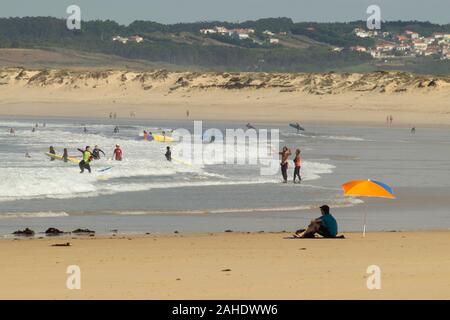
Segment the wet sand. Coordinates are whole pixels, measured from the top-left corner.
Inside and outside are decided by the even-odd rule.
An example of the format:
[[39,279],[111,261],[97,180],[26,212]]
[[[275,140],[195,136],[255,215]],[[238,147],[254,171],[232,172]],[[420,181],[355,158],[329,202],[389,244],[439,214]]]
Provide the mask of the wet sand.
[[[0,299],[20,298],[29,299],[236,299],[450,299],[450,253],[448,249],[450,231],[446,231],[386,232],[369,233],[365,239],[358,233],[346,233],[346,240],[290,240],[287,233],[237,233],[152,235],[129,237],[81,237],[7,240],[0,240],[1,282]],[[81,290],[68,290],[66,286],[67,277],[66,270],[69,265],[78,265],[81,269]],[[381,267],[381,290],[367,290],[367,269],[371,264]],[[70,242],[71,247],[53,247],[52,244]]]

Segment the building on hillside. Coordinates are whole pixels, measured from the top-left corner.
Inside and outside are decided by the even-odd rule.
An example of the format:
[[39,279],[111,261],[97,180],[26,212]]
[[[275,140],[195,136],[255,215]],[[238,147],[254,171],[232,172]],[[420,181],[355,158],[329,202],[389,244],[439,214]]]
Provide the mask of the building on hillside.
[[211,34],[215,34],[218,32],[214,29],[200,29],[200,33],[206,35]]
[[229,36],[234,39],[239,40],[245,40],[250,38],[249,34],[245,33],[243,33],[236,31],[229,31]]
[[129,41],[136,42],[136,43],[140,43],[144,41],[144,38],[138,35],[133,35],[135,36],[131,36],[129,39]]
[[269,41],[270,44],[279,44],[279,39],[275,38],[270,38]]
[[269,36],[273,36],[276,34],[268,30],[265,30],[264,32],[263,30],[263,34]]
[[409,38],[413,40],[415,39],[419,39],[420,37],[421,36],[417,33],[412,31],[407,30],[406,32],[405,30],[405,33]]
[[125,44],[130,40],[126,37],[122,37],[117,35],[116,37],[115,35],[112,39],[112,41],[116,42],[120,42],[124,44]]
[[366,48],[362,46],[352,46],[354,47],[350,47],[351,52],[352,51],[363,52],[367,52],[367,48]]

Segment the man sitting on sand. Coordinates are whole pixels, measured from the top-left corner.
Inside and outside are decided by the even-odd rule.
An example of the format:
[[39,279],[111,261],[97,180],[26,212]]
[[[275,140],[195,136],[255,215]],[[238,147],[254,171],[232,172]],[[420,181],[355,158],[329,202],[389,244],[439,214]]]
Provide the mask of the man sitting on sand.
[[322,216],[316,219],[311,221],[311,223],[306,230],[298,230],[294,235],[295,238],[314,238],[316,233],[320,235],[325,238],[336,238],[338,232],[338,228],[337,223],[334,217],[330,213],[330,209],[328,205],[324,205],[320,207]]

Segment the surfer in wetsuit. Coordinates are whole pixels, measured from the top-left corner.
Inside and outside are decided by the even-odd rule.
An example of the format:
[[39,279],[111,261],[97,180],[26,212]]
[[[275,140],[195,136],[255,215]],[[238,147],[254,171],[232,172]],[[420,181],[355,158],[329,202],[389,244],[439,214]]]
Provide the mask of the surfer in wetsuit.
[[288,175],[287,177],[288,161],[290,154],[291,156],[291,151],[285,146],[282,151],[283,152],[279,152],[279,155],[281,155],[281,161],[280,166],[281,164],[281,170],[284,182],[284,183],[288,183],[287,182]]
[[93,157],[95,160],[99,160],[101,157],[100,158],[100,153],[101,153],[105,156],[106,154],[96,145],[93,150],[92,153]]
[[[50,146],[49,149],[49,154],[55,155],[56,154],[55,150],[53,146]],[[56,158],[52,157],[51,156],[50,161],[54,161],[55,159]]]
[[300,153],[301,153],[300,149],[297,149],[296,151],[296,155],[294,159],[294,165],[295,165],[294,169],[294,173],[293,182],[296,183],[296,178],[300,179],[299,180],[299,184],[302,180],[302,179],[300,175],[301,163],[301,158]]
[[117,161],[122,161],[122,151],[119,145],[116,145],[116,147],[113,153],[113,159]]
[[167,150],[166,151],[165,156],[167,160],[168,161],[172,161],[171,152],[170,148],[171,147],[167,146]]
[[255,127],[254,127],[249,123],[246,124],[247,129],[252,129],[256,130]]
[[64,148],[63,153],[63,161],[67,163],[68,161],[68,152],[67,148]]
[[84,169],[87,169],[91,174],[91,170],[90,163],[93,157],[92,158],[92,153],[90,147],[88,146],[87,145],[85,150],[79,149],[77,150],[81,152],[82,152],[82,159],[79,164],[80,170],[81,170],[80,173],[84,173]]
[[88,131],[86,126],[85,125],[83,130],[85,134],[86,133],[88,132]]
[[117,126],[115,126],[114,131],[115,134],[119,133],[119,127]]
[[12,128],[10,128],[9,132],[10,134],[14,134],[15,132],[16,131]]

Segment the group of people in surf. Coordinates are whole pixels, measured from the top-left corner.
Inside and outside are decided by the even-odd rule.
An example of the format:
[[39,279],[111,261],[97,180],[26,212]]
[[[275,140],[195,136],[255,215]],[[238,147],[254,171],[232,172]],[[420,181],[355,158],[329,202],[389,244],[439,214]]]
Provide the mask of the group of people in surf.
[[[80,173],[84,173],[85,170],[88,170],[89,173],[91,173],[91,169],[90,164],[93,160],[99,160],[101,157],[101,155],[106,156],[105,152],[96,145],[93,150],[90,146],[86,146],[84,150],[79,148],[77,150],[82,153],[82,158],[79,163]],[[122,161],[123,157],[123,152],[119,144],[117,144],[114,150],[112,159],[116,161]],[[64,147],[62,159],[65,163],[69,161],[68,149]],[[56,152],[53,146],[50,146],[49,150],[49,154],[56,155]],[[56,157],[51,157],[49,161],[54,161]]]
[[[291,149],[287,148],[289,147],[284,146],[282,150],[279,154],[281,157],[281,171],[284,183],[287,183],[288,179],[288,176],[289,158],[292,154]],[[301,154],[301,150],[297,149],[293,160],[294,164],[294,170],[293,183],[299,183],[303,180],[302,179],[300,173],[302,163]],[[297,181],[298,178],[298,182]]]

